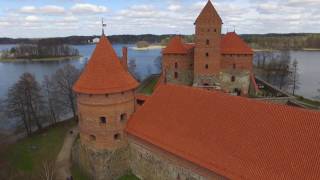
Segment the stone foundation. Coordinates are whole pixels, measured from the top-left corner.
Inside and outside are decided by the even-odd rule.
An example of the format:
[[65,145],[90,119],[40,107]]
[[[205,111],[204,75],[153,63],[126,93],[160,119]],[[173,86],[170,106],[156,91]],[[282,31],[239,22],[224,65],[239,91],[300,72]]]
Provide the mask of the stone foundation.
[[129,138],[130,144],[130,166],[133,173],[142,180],[210,180],[225,180],[226,178],[207,170],[195,165],[195,164],[179,158],[154,146],[144,142],[134,137]]
[[90,177],[95,180],[115,180],[124,175],[130,172],[129,163],[129,150],[128,146],[120,149],[109,151],[106,150],[102,151],[95,151],[81,144],[79,140],[74,144],[72,151],[72,162],[79,166],[83,170],[88,174],[92,176]]

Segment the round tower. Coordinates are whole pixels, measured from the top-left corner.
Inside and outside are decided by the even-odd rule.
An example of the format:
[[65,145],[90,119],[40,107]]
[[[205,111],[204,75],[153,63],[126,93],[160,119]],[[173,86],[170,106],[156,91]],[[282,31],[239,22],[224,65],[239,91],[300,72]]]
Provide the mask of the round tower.
[[[85,155],[80,155],[80,161],[86,161],[79,163],[86,164],[90,164],[88,168],[95,177],[95,179],[109,179],[121,175],[123,167],[126,162],[125,153],[125,149],[128,145],[127,139],[124,130],[128,119],[135,109],[135,100],[134,91],[138,84],[137,82],[122,65],[127,63],[121,62],[106,36],[102,35],[89,61],[80,77],[72,89],[77,93],[77,102],[79,118],[80,141],[82,149],[85,149]],[[126,59],[122,57],[122,61]],[[118,157],[112,154],[117,154]],[[81,156],[86,158],[81,158]]]

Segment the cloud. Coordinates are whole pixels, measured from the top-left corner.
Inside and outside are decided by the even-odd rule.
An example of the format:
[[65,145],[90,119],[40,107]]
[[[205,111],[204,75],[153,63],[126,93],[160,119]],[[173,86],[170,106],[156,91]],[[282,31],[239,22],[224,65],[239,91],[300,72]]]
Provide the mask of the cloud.
[[106,13],[108,10],[108,8],[104,6],[100,6],[92,4],[84,3],[82,4],[76,4],[72,7],[71,8],[72,13],[77,14],[86,14],[95,13],[93,14]]
[[39,14],[52,15],[56,15],[63,14],[65,13],[65,9],[63,7],[52,5],[48,5],[40,7],[30,6],[25,6],[19,9],[18,12],[22,13],[31,14]]
[[173,11],[177,11],[181,9],[181,6],[176,4],[171,4],[170,6],[169,4],[168,10]]
[[25,21],[30,22],[39,22],[40,20],[41,19],[37,16],[30,15],[30,16],[25,17]]

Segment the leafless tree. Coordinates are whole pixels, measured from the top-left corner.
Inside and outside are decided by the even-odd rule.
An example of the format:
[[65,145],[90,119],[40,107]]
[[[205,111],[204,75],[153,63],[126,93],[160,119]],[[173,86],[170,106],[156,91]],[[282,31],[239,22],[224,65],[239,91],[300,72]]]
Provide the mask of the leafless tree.
[[53,84],[49,77],[47,76],[45,76],[43,81],[42,83],[42,87],[45,99],[46,105],[48,112],[50,118],[52,123],[53,124],[57,123],[57,119],[59,114],[58,115],[59,109],[60,109],[54,93]]
[[29,73],[23,73],[17,83],[14,84],[9,90],[8,96],[6,101],[7,105],[7,111],[11,116],[22,119],[24,125],[28,135],[32,134],[32,127],[34,123],[40,131],[42,129],[42,125],[40,121],[40,117],[41,115],[40,111],[42,107],[43,103],[41,93],[41,89],[38,83],[33,75]]
[[68,64],[64,66],[65,67],[59,69],[53,74],[51,79],[52,83],[53,92],[52,92],[55,97],[55,99],[61,106],[72,111],[74,118],[76,118],[76,104],[75,99],[76,101],[76,96],[72,89],[72,87],[79,77],[80,73],[80,72],[77,68],[70,64]]
[[296,90],[299,89],[299,80],[298,65],[298,61],[295,59],[292,64],[291,66],[290,75],[289,84],[291,87],[292,91],[292,95],[295,95]]
[[54,161],[44,161],[42,164],[42,171],[40,172],[40,176],[41,180],[54,180],[55,178],[55,165]]

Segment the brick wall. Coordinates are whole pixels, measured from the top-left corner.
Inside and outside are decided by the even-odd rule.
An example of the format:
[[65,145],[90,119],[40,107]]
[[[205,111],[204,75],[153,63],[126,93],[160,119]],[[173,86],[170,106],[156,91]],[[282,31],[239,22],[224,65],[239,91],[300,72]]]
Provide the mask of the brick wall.
[[253,65],[253,55],[246,54],[246,55],[227,54],[224,54],[222,55],[221,64],[221,69],[234,69],[247,70],[252,71]]
[[[94,148],[98,150],[109,149],[114,149],[128,145],[127,144],[126,135],[123,133],[127,120],[134,111],[134,91],[126,91],[128,92],[114,94],[104,95],[90,95],[82,94],[78,95],[79,126],[80,130],[80,138],[82,143],[90,147]],[[104,120],[100,118],[105,118]]]

